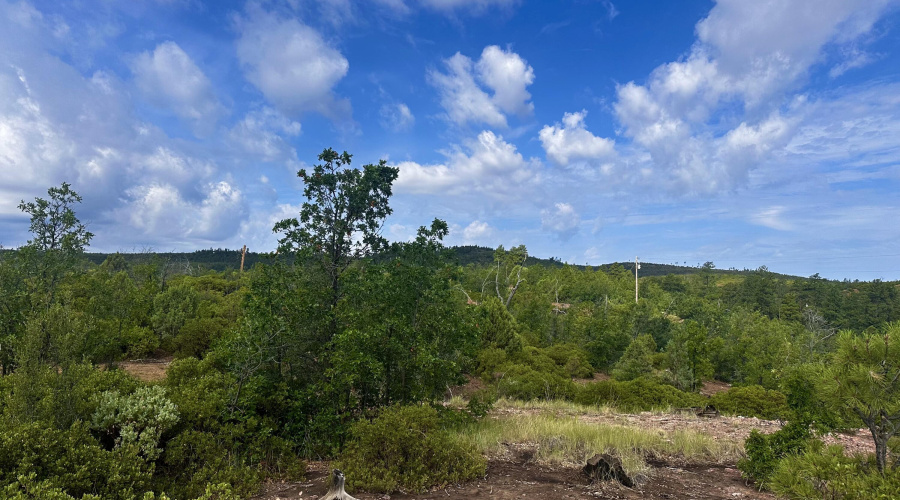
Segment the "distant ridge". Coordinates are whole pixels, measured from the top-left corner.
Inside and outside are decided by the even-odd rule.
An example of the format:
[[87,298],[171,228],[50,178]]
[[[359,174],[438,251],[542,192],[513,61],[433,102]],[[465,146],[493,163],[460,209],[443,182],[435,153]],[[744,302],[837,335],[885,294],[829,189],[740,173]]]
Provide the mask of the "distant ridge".
[[[182,263],[189,264],[199,270],[223,271],[240,269],[241,250],[215,249],[211,248],[192,252],[150,252],[120,253],[125,260],[132,263],[143,262],[153,258],[164,259],[175,264]],[[493,263],[494,249],[487,247],[468,245],[449,247],[455,254],[459,265],[489,265]],[[641,262],[640,276],[645,277],[694,274],[700,272],[700,268],[690,266]],[[579,269],[599,269],[607,272],[617,267],[633,274],[634,262],[615,262],[595,266],[570,264]],[[560,259],[529,256],[525,266],[537,265],[551,267],[561,267],[567,264]],[[247,251],[244,269],[249,269],[259,262],[266,262],[269,258],[270,253],[260,253]],[[104,253],[92,252],[85,255],[92,262],[99,265],[109,256],[115,253]],[[752,269],[737,270],[733,269],[712,269],[714,274],[734,274],[739,275],[751,273]],[[792,279],[798,277],[773,273],[777,277]]]

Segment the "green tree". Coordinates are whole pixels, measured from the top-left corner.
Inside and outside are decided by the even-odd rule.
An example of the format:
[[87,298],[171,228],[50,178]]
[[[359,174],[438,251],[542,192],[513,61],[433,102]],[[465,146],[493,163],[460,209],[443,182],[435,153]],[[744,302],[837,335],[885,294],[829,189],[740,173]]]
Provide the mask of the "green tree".
[[681,324],[666,347],[673,369],[673,373],[679,386],[683,389],[695,390],[697,386],[704,379],[711,378],[714,372],[714,368],[710,360],[710,355],[713,350],[719,347],[722,339],[710,339],[707,330],[697,322],[688,320]]
[[331,290],[330,304],[333,311],[340,299],[340,278],[354,260],[368,256],[386,247],[387,242],[379,233],[385,218],[393,212],[388,202],[392,192],[392,185],[399,173],[398,168],[388,166],[384,160],[363,166],[362,170],[349,168],[352,156],[346,152],[339,154],[331,148],[325,150],[317,157],[321,163],[310,172],[303,168],[297,173],[305,185],[304,192],[305,199],[298,218],[283,219],[274,226],[274,232],[284,234],[279,240],[279,252],[298,253],[302,259],[313,258],[321,267],[328,279]]
[[38,197],[32,202],[21,201],[18,208],[31,216],[30,228],[33,238],[26,245],[39,251],[46,252],[80,253],[86,248],[94,235],[86,230],[86,226],[77,218],[73,209],[73,205],[82,201],[82,197],[70,188],[70,184],[64,182],[60,187],[52,187],[48,189],[49,201]]
[[649,334],[644,334],[636,337],[629,345],[620,359],[616,364],[612,371],[612,375],[616,380],[625,381],[632,380],[644,375],[648,375],[653,373],[653,356],[656,352],[657,347],[653,337]]
[[849,331],[840,332],[838,346],[826,375],[824,387],[832,402],[838,409],[848,411],[857,417],[869,428],[875,444],[877,466],[882,473],[885,469],[888,441],[900,431],[900,323],[887,324],[879,333],[858,336]]

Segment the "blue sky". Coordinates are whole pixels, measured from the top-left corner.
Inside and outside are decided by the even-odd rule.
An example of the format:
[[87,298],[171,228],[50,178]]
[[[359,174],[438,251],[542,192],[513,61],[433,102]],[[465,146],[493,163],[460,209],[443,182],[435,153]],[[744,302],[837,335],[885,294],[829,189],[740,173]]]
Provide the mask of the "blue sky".
[[400,169],[385,237],[403,241],[436,216],[451,224],[450,244],[526,245],[532,254],[580,264],[632,260],[695,265],[712,260],[719,268],[767,268],[779,272],[842,279],[900,279],[900,26],[900,2],[889,0],[558,1],[496,0],[307,0],[216,2],[157,0],[74,2],[0,0],[0,244],[11,248],[27,241],[27,221],[15,206],[66,180],[85,198],[78,213],[96,235],[91,249],[100,251],[179,250],[247,245],[258,252],[274,249],[273,222],[296,214],[302,199],[297,170],[312,163],[324,147],[350,151],[359,166],[383,158]]

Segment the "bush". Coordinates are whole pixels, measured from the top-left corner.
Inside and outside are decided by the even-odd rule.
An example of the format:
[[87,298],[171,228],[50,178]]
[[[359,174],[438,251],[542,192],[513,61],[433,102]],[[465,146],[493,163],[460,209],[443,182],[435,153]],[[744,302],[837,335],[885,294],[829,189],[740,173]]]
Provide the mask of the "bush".
[[737,415],[748,417],[755,417],[772,420],[786,420],[791,414],[791,410],[788,405],[786,396],[781,392],[774,390],[769,390],[757,385],[733,387],[727,391],[716,394],[710,399],[710,403],[724,414]]
[[845,456],[840,445],[824,447],[818,442],[802,454],[789,455],[780,461],[771,477],[770,486],[773,491],[787,499],[818,499],[822,498],[841,499],[891,499],[900,498],[900,469],[886,470],[884,475],[879,474],[875,462],[869,460]]
[[89,432],[86,425],[77,423],[67,430],[57,430],[35,423],[18,426],[1,428],[0,433],[0,486],[7,488],[10,496],[25,498],[37,491],[44,491],[50,499],[66,493],[77,498],[87,494],[99,494],[103,499],[118,500],[127,500],[148,489],[154,466],[144,461],[133,446],[118,448],[109,452],[102,448]]
[[703,397],[693,393],[683,392],[672,386],[659,383],[652,379],[644,377],[625,382],[619,382],[612,380],[590,383],[580,388],[574,398],[575,402],[586,405],[610,405],[625,411],[646,411],[662,409],[673,407],[689,407],[702,406],[704,401]]
[[769,435],[753,430],[745,442],[746,458],[739,461],[738,466],[745,478],[753,480],[763,486],[767,485],[780,460],[789,455],[801,453],[807,449],[812,441],[812,437],[808,425],[800,422],[790,422],[781,429]]
[[582,378],[589,378],[593,376],[594,370],[588,359],[587,353],[583,350],[572,344],[557,344],[543,349],[543,352],[548,356],[571,377]]
[[346,475],[348,486],[352,489],[360,488],[374,492],[391,492],[399,490],[422,492],[430,488],[484,476],[486,469],[486,461],[474,447],[455,441],[443,427],[437,411],[429,406],[394,406],[383,410],[378,417],[371,421],[360,421],[352,426],[349,440],[340,461],[340,467]]
[[150,460],[157,459],[161,451],[158,447],[162,435],[179,421],[177,408],[165,395],[165,389],[159,386],[140,388],[130,395],[122,395],[117,391],[108,391],[100,394],[100,403],[92,419],[92,428],[114,441],[116,447],[135,445],[141,454]]
[[499,369],[500,377],[496,383],[498,396],[524,400],[530,400],[543,399],[547,400],[558,399],[572,399],[576,390],[576,385],[567,377],[551,372],[539,371],[529,366],[511,363],[507,363]]

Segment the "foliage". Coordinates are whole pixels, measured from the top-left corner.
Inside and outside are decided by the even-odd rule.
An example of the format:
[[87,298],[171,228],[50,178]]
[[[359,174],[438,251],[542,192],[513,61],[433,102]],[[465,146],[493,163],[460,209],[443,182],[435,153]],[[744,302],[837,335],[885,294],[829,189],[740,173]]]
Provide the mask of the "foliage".
[[858,336],[848,331],[842,332],[838,340],[838,347],[826,376],[824,388],[836,409],[849,412],[860,419],[870,430],[875,444],[877,465],[880,471],[884,471],[887,464],[887,442],[900,431],[900,323],[893,323],[885,326],[881,333]]
[[781,460],[772,475],[769,483],[773,491],[784,498],[809,500],[825,498],[846,500],[857,499],[892,499],[900,497],[900,470],[887,471],[883,476],[870,461],[856,457],[846,457],[840,444],[824,447],[819,442],[803,453],[790,455]]
[[330,148],[324,150],[318,157],[321,164],[316,165],[311,172],[301,169],[297,174],[305,185],[303,194],[306,199],[301,208],[299,217],[282,220],[275,225],[274,231],[285,235],[278,241],[280,250],[288,253],[298,251],[304,256],[314,256],[326,273],[332,290],[331,305],[336,306],[339,299],[340,277],[354,259],[364,257],[385,247],[387,242],[380,234],[380,228],[385,218],[392,213],[388,201],[392,193],[392,184],[399,174],[399,168],[389,167],[383,159],[376,165],[370,164],[363,166],[362,170],[349,168],[352,156],[346,152],[339,154]]
[[761,485],[767,485],[770,478],[781,460],[790,454],[797,454],[807,450],[810,445],[812,438],[808,425],[804,423],[794,421],[787,424],[781,429],[768,435],[753,430],[745,442],[745,449],[747,457],[738,462],[738,467],[745,478],[754,480]]
[[52,187],[48,189],[49,199],[37,198],[32,202],[21,201],[17,208],[31,216],[30,230],[34,238],[28,241],[28,246],[40,252],[57,251],[66,254],[82,252],[89,243],[93,236],[77,218],[73,209],[73,205],[82,201],[81,197],[74,191],[70,189],[71,185],[65,182],[59,187]]
[[351,437],[341,457],[340,467],[346,475],[350,488],[359,488],[374,492],[392,492],[398,490],[422,492],[428,489],[483,476],[486,470],[486,460],[471,446],[455,441],[443,427],[437,411],[432,406],[395,406],[384,409],[373,421],[360,420],[351,428]]
[[179,421],[177,408],[165,395],[165,389],[158,386],[138,388],[133,394],[123,395],[116,391],[108,391],[100,394],[100,402],[92,418],[92,428],[114,441],[116,447],[127,447],[134,446],[142,456],[152,461],[158,458],[162,450],[158,448],[161,436]]
[[[65,430],[56,430],[37,423],[2,427],[0,431],[0,485],[7,486],[19,481],[19,486],[11,486],[13,492],[32,494],[36,491],[45,490],[50,494],[58,495],[62,492],[77,498],[90,493],[108,499],[129,499],[149,488],[153,465],[144,461],[134,446],[126,446],[109,451],[105,449],[91,436],[86,425],[77,422]],[[27,478],[23,484],[21,477]]]
[[612,373],[613,378],[620,381],[626,381],[635,379],[639,377],[653,373],[653,356],[656,351],[656,344],[653,338],[650,334],[644,334],[634,338],[620,359],[613,368]]
[[589,383],[580,388],[575,395],[574,401],[580,404],[589,405],[609,405],[625,411],[645,411],[678,407],[682,408],[700,406],[704,400],[700,395],[683,392],[672,386],[659,383],[646,377],[642,377],[630,381],[622,382],[612,380]]
[[726,391],[716,394],[710,398],[710,404],[724,414],[737,415],[748,417],[755,417],[772,420],[784,420],[791,416],[791,410],[787,402],[787,398],[783,393],[773,390],[768,390],[760,386],[747,386],[733,387]]

